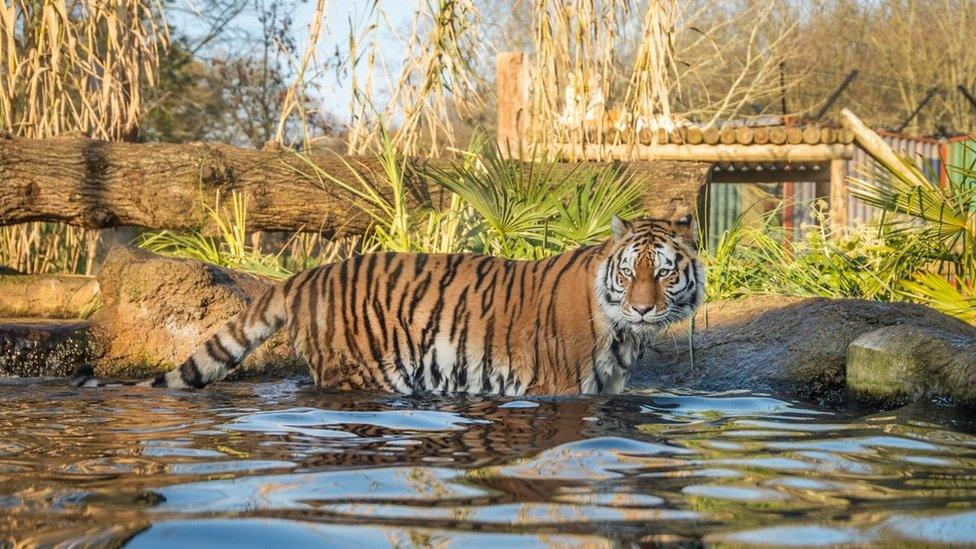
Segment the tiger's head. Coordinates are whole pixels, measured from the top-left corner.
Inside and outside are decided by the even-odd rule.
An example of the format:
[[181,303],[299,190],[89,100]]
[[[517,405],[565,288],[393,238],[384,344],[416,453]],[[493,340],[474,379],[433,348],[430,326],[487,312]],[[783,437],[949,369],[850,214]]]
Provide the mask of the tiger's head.
[[617,329],[628,328],[635,331],[655,331],[666,325],[692,316],[703,299],[705,278],[703,268],[697,257],[692,217],[688,215],[676,221],[669,221],[644,218],[629,222],[614,216],[612,223],[613,235],[608,243],[609,254],[598,270],[596,285],[597,298],[602,310]]

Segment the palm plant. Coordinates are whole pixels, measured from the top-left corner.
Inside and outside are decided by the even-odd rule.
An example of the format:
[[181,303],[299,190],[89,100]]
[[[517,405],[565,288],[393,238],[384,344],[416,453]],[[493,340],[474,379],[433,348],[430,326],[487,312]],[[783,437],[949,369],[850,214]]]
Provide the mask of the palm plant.
[[426,175],[452,192],[477,214],[481,224],[468,248],[473,251],[510,257],[532,259],[551,255],[576,246],[594,243],[608,235],[610,222],[613,214],[628,218],[638,215],[639,185],[617,165],[593,168],[579,165],[571,170],[559,170],[554,162],[524,163],[505,159],[495,143],[482,140],[458,162],[446,169],[429,168]]
[[554,204],[562,199],[567,187],[553,177],[553,164],[545,164],[538,168],[532,165],[526,170],[521,164],[505,160],[494,145],[484,145],[473,166],[470,158],[464,158],[447,169],[431,168],[427,171],[434,181],[450,190],[477,213],[483,225],[483,230],[479,230],[472,245],[479,252],[512,257],[532,257],[544,254],[549,242],[550,232],[549,223],[558,214]]
[[609,227],[613,216],[632,217],[638,214],[637,205],[642,190],[635,181],[634,177],[624,172],[622,165],[614,164],[606,168],[596,170],[590,169],[583,169],[578,181],[571,185],[565,200],[555,203],[558,214],[553,230],[561,241],[567,245],[585,245],[604,239],[609,235]]
[[939,310],[972,322],[976,319],[976,204],[976,170],[955,167],[959,177],[950,178],[944,187],[930,181],[910,159],[901,158],[898,165],[878,166],[850,180],[852,194],[867,203],[883,210],[887,216],[882,222],[883,226],[893,234],[900,235],[923,244],[915,247],[922,254],[927,264],[906,278],[899,290],[905,297],[923,302]]

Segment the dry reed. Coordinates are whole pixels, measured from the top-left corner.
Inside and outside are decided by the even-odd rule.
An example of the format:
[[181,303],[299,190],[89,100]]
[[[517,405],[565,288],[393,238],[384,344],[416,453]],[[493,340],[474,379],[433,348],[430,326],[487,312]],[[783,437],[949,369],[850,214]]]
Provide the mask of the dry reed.
[[[780,81],[780,65],[797,54],[797,17],[782,17],[783,4],[774,0],[716,3],[703,0],[517,0],[489,4],[493,10],[508,10],[521,16],[484,21],[474,0],[432,0],[418,4],[409,36],[400,39],[407,52],[402,66],[391,74],[376,46],[385,14],[374,0],[369,23],[357,34],[351,31],[349,46],[353,93],[348,141],[350,153],[362,153],[377,141],[377,118],[396,122],[395,143],[401,152],[438,154],[457,146],[456,121],[469,117],[490,118],[492,66],[485,60],[493,52],[492,37],[503,43],[524,43],[520,36],[529,36],[534,60],[529,132],[542,152],[553,142],[583,143],[619,123],[636,132],[636,121],[672,121],[688,118],[704,125],[718,125],[725,119],[767,112],[777,96],[787,91]],[[373,77],[385,72],[391,86],[389,101],[378,106]],[[569,82],[574,82],[578,99],[574,106],[563,96]],[[786,87],[796,86],[804,75],[793,72]],[[366,78],[361,77],[357,68],[365,68]],[[567,118],[580,123],[567,125]]]
[[306,79],[306,73],[315,65],[316,57],[315,53],[319,43],[326,5],[325,0],[317,0],[315,11],[309,24],[309,38],[292,83],[288,88],[281,106],[280,115],[274,141],[280,145],[284,145],[284,138],[287,121],[294,111],[298,110],[300,115],[303,146],[305,150],[309,150],[311,139],[309,129],[308,118],[303,111],[307,102],[307,96],[306,91],[308,83]]
[[[0,10],[0,129],[16,136],[39,138],[74,134],[109,140],[131,139],[137,135],[139,118],[143,110],[141,91],[144,86],[154,86],[160,50],[167,42],[167,32],[162,17],[162,5],[156,0],[7,0]],[[0,228],[0,263],[20,271],[33,273],[58,271],[91,272],[98,239],[97,232],[59,225],[32,223]]]
[[[422,151],[436,155],[457,145],[453,123],[458,118],[472,114],[484,105],[483,79],[478,69],[488,50],[479,36],[481,15],[473,0],[431,0],[420,4],[414,15],[410,35],[405,39],[397,34],[381,9],[374,8],[372,19],[358,35],[350,31],[350,60],[354,91],[351,109],[352,119],[349,135],[349,152],[361,153],[376,146],[379,141],[377,118],[383,119],[383,126],[395,119],[401,121],[393,137],[396,148],[405,154],[417,154]],[[384,20],[387,27],[405,47],[404,61],[396,77],[391,78],[391,72],[377,49],[379,27]],[[384,107],[378,107],[372,76],[375,71],[383,71],[393,84],[389,99]],[[368,51],[366,62],[367,80],[361,83],[356,74],[363,51]],[[371,44],[365,50],[360,44],[367,39]]]

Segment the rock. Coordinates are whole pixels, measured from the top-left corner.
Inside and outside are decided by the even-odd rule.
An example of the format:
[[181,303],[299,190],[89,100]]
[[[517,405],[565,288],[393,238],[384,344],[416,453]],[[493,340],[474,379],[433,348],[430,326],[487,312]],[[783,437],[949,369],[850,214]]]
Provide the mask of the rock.
[[942,397],[961,404],[976,405],[976,337],[964,336],[926,327],[899,325],[877,329],[859,337],[848,346],[846,387],[856,394],[876,399],[896,400],[900,397],[916,401]]
[[41,377],[60,377],[68,375],[78,366],[89,363],[95,353],[90,338],[88,321],[80,320],[18,319],[0,319],[0,376]]
[[954,336],[976,337],[975,327],[918,304],[769,296],[757,296],[748,298],[707,304],[700,309],[695,321],[693,353],[689,353],[688,323],[675,326],[661,334],[632,377],[631,386],[637,388],[665,388],[680,387],[716,391],[740,389],[779,393],[825,404],[840,404],[846,397],[845,375],[848,346],[860,336],[886,326],[924,327]]
[[[108,253],[98,277],[103,304],[92,317],[92,332],[101,353],[94,366],[98,377],[142,377],[177,366],[230,318],[245,308],[247,303],[256,297],[271,284],[269,280],[192,260],[160,256],[134,247],[116,246]],[[307,367],[297,359],[283,332],[272,338],[250,356],[238,370],[242,374],[266,374],[281,375],[307,372]]]
[[40,275],[0,275],[0,316],[11,317],[68,318],[81,318],[93,309],[99,290],[98,283],[93,276],[42,274]]

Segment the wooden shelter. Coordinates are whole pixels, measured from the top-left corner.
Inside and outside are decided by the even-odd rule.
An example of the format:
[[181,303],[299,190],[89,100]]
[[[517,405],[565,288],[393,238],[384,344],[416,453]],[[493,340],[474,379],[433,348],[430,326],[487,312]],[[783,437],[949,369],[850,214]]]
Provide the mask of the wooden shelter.
[[[848,225],[848,196],[846,182],[849,160],[854,157],[853,133],[848,129],[816,124],[803,124],[784,118],[774,125],[750,125],[744,122],[720,126],[701,126],[684,124],[671,128],[644,128],[640,130],[622,131],[601,124],[569,131],[573,142],[568,144],[550,136],[544,139],[547,152],[553,152],[562,161],[654,160],[709,162],[713,164],[709,182],[776,183],[801,180],[817,182],[817,195],[830,202],[830,223],[834,228]],[[504,151],[531,151],[539,137],[529,135],[531,74],[528,54],[515,52],[499,54],[497,69],[498,114],[497,132],[500,148]]]

